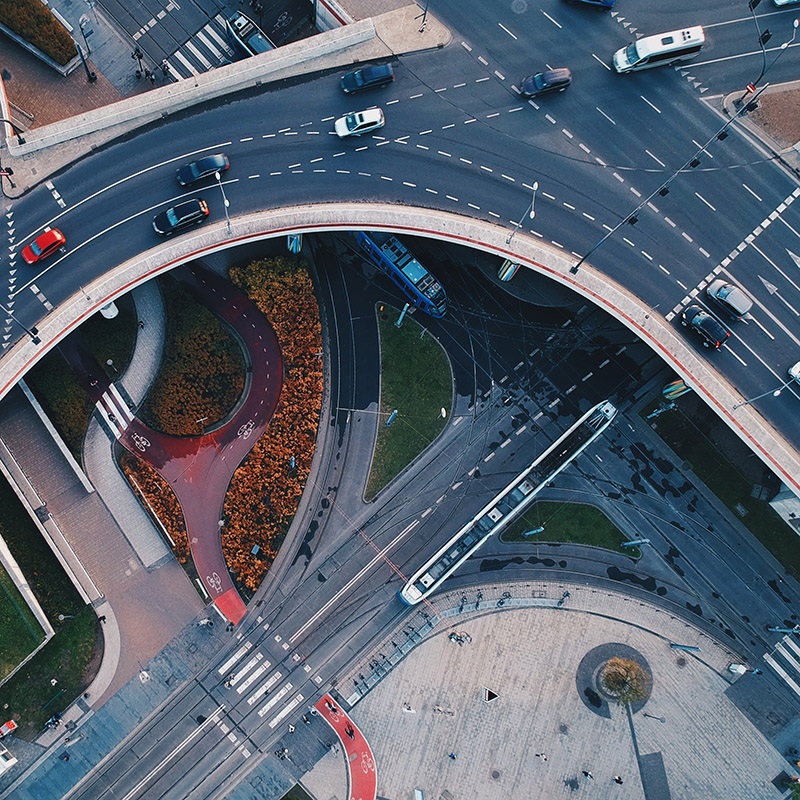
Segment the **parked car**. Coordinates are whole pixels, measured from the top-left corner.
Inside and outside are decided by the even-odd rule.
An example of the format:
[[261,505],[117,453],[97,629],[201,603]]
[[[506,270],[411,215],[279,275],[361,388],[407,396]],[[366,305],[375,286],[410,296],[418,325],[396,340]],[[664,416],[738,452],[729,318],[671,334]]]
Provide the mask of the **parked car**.
[[1,725],[0,726],[0,739],[14,732],[18,728],[17,723],[11,720]]
[[229,167],[229,159],[223,154],[215,154],[206,156],[198,160],[182,166],[177,171],[177,179],[180,185],[185,186],[215,174],[217,172],[225,172]]
[[741,320],[749,313],[753,305],[752,299],[740,288],[721,279],[715,279],[706,289],[707,295],[721,308],[734,319]]
[[698,304],[691,304],[684,309],[681,315],[681,325],[690,326],[702,336],[704,346],[718,349],[730,337],[730,333],[716,317]]
[[521,81],[520,94],[523,98],[535,97],[553,92],[563,92],[569,87],[572,81],[572,77],[570,69],[564,67],[543,71],[529,76]]
[[598,8],[604,9],[612,9],[615,5],[615,0],[569,0],[570,2],[574,2],[578,3],[582,5],[589,5],[594,6]]
[[384,112],[379,108],[373,108],[358,112],[352,112],[336,120],[334,124],[334,129],[337,135],[341,138],[361,135],[383,127],[385,123]]
[[346,74],[341,79],[340,85],[343,91],[348,94],[357,92],[371,88],[376,88],[385,86],[394,81],[395,77],[391,64],[369,66]]
[[796,362],[793,366],[789,368],[788,373],[790,377],[796,382],[800,385],[800,362]]
[[28,264],[32,264],[41,260],[49,256],[57,250],[65,245],[66,241],[65,237],[59,229],[52,228],[45,231],[22,250],[22,257]]
[[171,235],[186,227],[203,222],[209,213],[208,205],[203,199],[193,198],[177,205],[155,216],[153,223],[154,230],[161,235]]

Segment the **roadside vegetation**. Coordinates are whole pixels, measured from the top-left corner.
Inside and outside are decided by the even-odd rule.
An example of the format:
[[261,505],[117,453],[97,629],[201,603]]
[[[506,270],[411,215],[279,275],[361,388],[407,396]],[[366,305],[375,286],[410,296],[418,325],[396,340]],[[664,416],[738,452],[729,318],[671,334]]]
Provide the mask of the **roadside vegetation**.
[[280,800],[314,800],[299,784],[297,784],[288,791]]
[[243,391],[245,379],[245,362],[239,342],[227,324],[196,299],[189,288],[169,276],[160,279],[166,310],[166,331],[162,363],[151,388],[137,414],[149,427],[167,434],[181,436],[201,434],[204,429],[221,421],[231,412]]
[[[78,382],[72,369],[56,347],[41,359],[25,376],[25,380],[74,457],[80,464],[83,441],[94,406],[86,392]],[[134,305],[131,297],[126,295],[115,303],[120,311],[116,318],[107,321],[98,311],[70,336],[80,336],[83,345],[89,349],[100,364],[106,368],[113,380],[127,368],[132,355],[136,337],[137,325]],[[110,359],[113,366],[107,366]]]
[[[380,410],[377,440],[365,493],[366,500],[371,500],[437,438],[444,428],[451,411],[452,397],[452,373],[447,355],[436,339],[414,320],[407,316],[399,329],[395,324],[400,312],[396,309],[381,305],[378,309],[381,369]],[[386,424],[395,409],[398,413],[390,426]]]
[[[98,623],[93,609],[86,605],[64,572],[60,564],[7,483],[3,479],[0,483],[0,532],[30,585],[41,606],[57,633],[23,668],[0,687],[0,708],[9,719],[14,719],[19,725],[18,735],[31,739],[42,727],[45,720],[54,713],[65,709],[86,686],[91,677],[88,671],[92,654],[100,644]],[[9,648],[13,645],[3,629],[0,636],[0,653],[5,664],[8,660]],[[52,678],[58,682],[55,687],[51,685]]]
[[[650,422],[654,430],[677,455],[733,514],[790,573],[800,577],[800,552],[797,535],[764,500],[755,498],[751,494],[755,480],[746,476],[736,463],[750,466],[756,457],[726,429],[721,430],[722,423],[718,421],[710,410],[700,409],[697,416],[685,414],[680,408],[667,411]],[[657,401],[641,410],[642,419],[661,403]],[[718,440],[718,435],[726,437],[724,447]],[[732,461],[731,456],[735,451],[737,462]]]
[[38,0],[1,0],[0,5],[0,22],[30,44],[62,66],[66,64],[77,55],[76,46],[69,33],[55,17],[47,6]]
[[[631,558],[638,558],[640,554],[638,548],[622,549],[622,543],[628,541],[619,529],[597,508],[585,504],[538,501],[500,535],[500,540],[505,543],[525,542],[530,543],[570,543],[588,545],[623,553]],[[522,534],[544,528],[541,532],[531,534],[527,536]]]
[[[275,558],[299,504],[310,470],[315,449],[322,400],[323,372],[321,326],[313,281],[306,263],[286,256],[253,262],[230,270],[230,279],[250,297],[269,320],[276,333],[284,364],[284,381],[279,403],[266,431],[233,476],[224,505],[226,523],[222,536],[222,544],[227,564],[245,590],[250,593],[257,588]],[[252,554],[253,545],[259,545],[257,556]]]
[[44,639],[44,631],[17,588],[7,571],[0,564],[0,643],[0,681],[12,672]]

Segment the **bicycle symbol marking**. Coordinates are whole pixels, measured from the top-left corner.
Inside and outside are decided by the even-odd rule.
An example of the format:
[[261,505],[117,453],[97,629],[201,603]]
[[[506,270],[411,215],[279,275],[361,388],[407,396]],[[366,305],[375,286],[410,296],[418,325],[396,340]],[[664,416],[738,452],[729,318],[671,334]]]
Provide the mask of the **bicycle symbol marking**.
[[237,436],[241,437],[245,440],[249,438],[254,428],[254,420],[249,420],[238,429]]
[[212,575],[206,576],[206,580],[209,586],[213,589],[218,593],[220,593],[222,589],[220,576],[215,571]]
[[145,451],[147,447],[149,447],[151,443],[147,438],[140,434],[134,432],[132,435],[132,439],[135,445],[141,452]]
[[273,33],[277,31],[281,28],[288,26],[292,21],[293,17],[287,13],[289,12],[283,11],[276,20],[273,29]]
[[361,765],[362,771],[366,774],[370,772],[374,772],[375,770],[374,760],[373,759],[368,752],[363,752],[361,759]]

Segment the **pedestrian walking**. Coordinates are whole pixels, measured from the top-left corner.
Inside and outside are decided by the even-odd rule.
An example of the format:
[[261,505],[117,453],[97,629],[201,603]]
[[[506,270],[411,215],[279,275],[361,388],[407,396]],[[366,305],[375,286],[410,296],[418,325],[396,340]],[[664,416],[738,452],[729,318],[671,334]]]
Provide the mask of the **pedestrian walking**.
[[548,760],[547,755],[543,753],[536,753],[535,756],[545,762]]
[[140,329],[144,329],[145,325],[144,321],[140,320],[138,322],[138,326]]
[[457,757],[456,753],[455,752],[451,752],[448,757],[452,760],[455,761]]
[[155,85],[156,79],[155,73],[151,73],[149,77],[151,84],[151,85]]
[[584,777],[588,780],[592,780],[595,778],[594,777],[590,771],[588,771],[584,770],[582,773]]
[[288,731],[291,735],[292,734],[295,732],[295,726],[294,726],[290,724],[288,727]]
[[104,615],[102,615],[98,617],[99,622],[104,623],[106,622],[106,616]]
[[619,785],[623,785],[623,780],[620,775],[613,777],[614,782]]

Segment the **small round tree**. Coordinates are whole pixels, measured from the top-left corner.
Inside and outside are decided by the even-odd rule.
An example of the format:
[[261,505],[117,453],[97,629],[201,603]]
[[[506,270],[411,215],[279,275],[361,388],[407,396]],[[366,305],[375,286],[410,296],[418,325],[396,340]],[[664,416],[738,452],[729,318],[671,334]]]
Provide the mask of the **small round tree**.
[[600,686],[609,695],[622,705],[632,704],[646,700],[649,696],[652,684],[652,678],[649,672],[635,660],[615,657],[609,660],[601,671],[599,678]]

